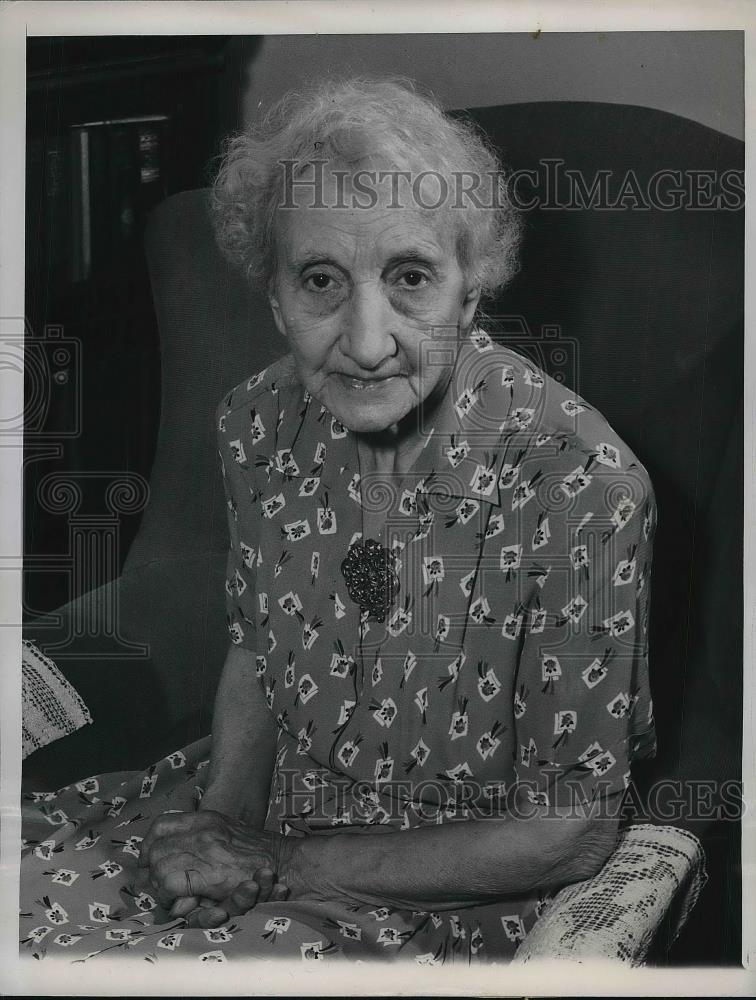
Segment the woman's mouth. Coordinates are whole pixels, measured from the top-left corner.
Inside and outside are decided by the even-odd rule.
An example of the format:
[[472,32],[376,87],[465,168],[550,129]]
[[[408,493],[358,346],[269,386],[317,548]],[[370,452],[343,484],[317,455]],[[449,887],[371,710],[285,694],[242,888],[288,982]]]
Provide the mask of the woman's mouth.
[[388,386],[395,381],[398,376],[389,376],[382,378],[363,379],[361,378],[340,374],[339,378],[341,382],[349,391],[363,393],[375,392]]

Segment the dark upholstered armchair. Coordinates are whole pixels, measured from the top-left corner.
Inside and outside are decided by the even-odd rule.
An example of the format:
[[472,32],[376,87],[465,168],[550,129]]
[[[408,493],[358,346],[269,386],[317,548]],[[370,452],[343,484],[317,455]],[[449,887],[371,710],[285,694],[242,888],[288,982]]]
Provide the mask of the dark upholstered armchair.
[[[712,805],[723,805],[722,782],[740,777],[742,649],[741,645],[743,214],[729,207],[644,208],[627,195],[625,208],[552,208],[541,185],[542,205],[529,211],[521,274],[488,314],[508,318],[493,328],[552,373],[562,376],[605,416],[646,465],[656,489],[659,517],[652,582],[651,675],[659,739],[658,757],[636,776],[641,800],[658,780],[716,783]],[[227,645],[224,617],[225,510],[215,451],[214,409],[224,391],[284,352],[265,300],[222,260],[213,242],[206,191],[188,191],[167,200],[155,210],[147,232],[147,252],[162,348],[161,422],[148,507],[119,579],[81,601],[117,608],[119,635],[148,649],[146,657],[119,657],[117,644],[100,660],[96,637],[78,647],[66,639],[77,607],[63,608],[57,627],[39,621],[28,633],[72,681],[93,714],[94,724],[29,757],[26,775],[53,788],[82,774],[141,766],[208,731],[216,685]],[[693,122],[656,110],[618,105],[563,102],[506,106],[470,112],[516,170],[576,171],[590,184],[599,171],[609,171],[612,199],[630,172],[645,193],[658,170],[678,171],[690,187],[693,171],[742,171],[743,143]],[[723,960],[739,953],[737,919],[739,874],[738,824],[673,808],[677,786],[667,785],[651,823],[671,822],[702,837],[712,879],[683,936],[691,941],[690,960]],[[656,946],[665,952],[663,925]]]

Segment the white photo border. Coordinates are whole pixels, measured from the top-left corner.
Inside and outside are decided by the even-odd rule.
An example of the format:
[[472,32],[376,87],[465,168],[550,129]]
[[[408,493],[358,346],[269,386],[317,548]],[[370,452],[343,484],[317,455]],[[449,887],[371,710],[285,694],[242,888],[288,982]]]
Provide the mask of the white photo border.
[[[172,962],[170,970],[136,963],[76,967],[55,962],[20,964],[18,953],[21,729],[20,647],[22,522],[22,448],[0,446],[0,663],[0,864],[0,986],[6,995],[238,995],[591,996],[750,996],[756,993],[753,967],[756,938],[756,826],[752,803],[747,802],[742,827],[743,917],[743,968],[631,969],[611,963],[590,963],[578,966],[546,962],[524,967],[428,968],[355,962],[355,968],[297,968],[288,963],[259,962],[212,969]],[[389,0],[381,3],[317,0],[266,2],[138,0],[29,2],[0,6],[0,120],[4,137],[0,149],[0,315],[6,332],[24,333],[24,256],[25,118],[25,38],[32,35],[165,34],[302,34],[425,33],[495,32],[743,30],[746,59],[746,178],[756,175],[756,162],[751,129],[756,103],[756,7],[748,0],[670,2],[652,7],[640,2],[573,0],[449,2],[445,0]],[[744,663],[753,665],[756,649],[756,533],[752,519],[744,523]],[[756,784],[756,681],[753,670],[744,671],[744,737],[743,780],[746,799]],[[745,512],[756,510],[756,391],[746,395],[745,436]],[[756,284],[746,281],[745,385],[756,385],[756,339],[753,328]],[[3,412],[23,413],[23,380],[0,371]],[[746,199],[746,274],[756,245],[754,206]]]

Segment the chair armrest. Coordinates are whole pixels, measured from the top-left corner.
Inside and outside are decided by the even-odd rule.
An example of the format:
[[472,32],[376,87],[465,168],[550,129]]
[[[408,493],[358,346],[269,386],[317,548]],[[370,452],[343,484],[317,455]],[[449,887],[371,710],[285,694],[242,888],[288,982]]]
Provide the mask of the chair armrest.
[[159,558],[124,571],[118,578],[76,599],[45,618],[28,623],[24,633],[48,656],[79,694],[90,712],[94,723],[68,735],[62,743],[44,747],[25,760],[24,775],[33,790],[51,790],[93,774],[142,768],[210,730],[215,691],[229,644],[223,607],[225,564],[224,554],[209,550],[178,558]]
[[637,824],[621,832],[616,848],[597,876],[561,889],[519,947],[513,961],[523,963],[536,959],[563,959],[580,962],[595,959],[614,959],[633,965],[642,965],[655,934],[668,910],[674,905],[672,940],[679,934],[707,879],[704,851],[698,838],[689,832],[675,827]]
[[24,759],[40,748],[46,746],[91,723],[92,719],[88,709],[77,691],[58,669],[54,662],[43,654],[31,641],[24,639],[22,643],[22,755]]

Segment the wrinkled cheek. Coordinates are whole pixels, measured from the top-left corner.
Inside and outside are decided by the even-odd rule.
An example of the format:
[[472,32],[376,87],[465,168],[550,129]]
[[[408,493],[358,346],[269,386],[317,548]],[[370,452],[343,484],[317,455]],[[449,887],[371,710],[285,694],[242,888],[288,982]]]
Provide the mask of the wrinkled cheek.
[[309,330],[298,330],[295,335],[289,338],[290,347],[297,363],[300,376],[313,377],[325,377],[329,369],[338,369],[338,365],[333,364],[334,355],[338,353],[337,344],[339,339],[336,331],[313,325]]
[[431,330],[418,346],[414,363],[417,373],[422,379],[425,384],[435,384],[448,375],[454,367],[458,351],[457,327],[439,325]]

